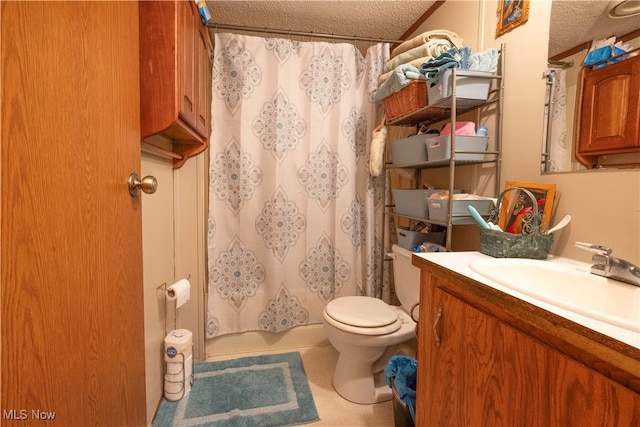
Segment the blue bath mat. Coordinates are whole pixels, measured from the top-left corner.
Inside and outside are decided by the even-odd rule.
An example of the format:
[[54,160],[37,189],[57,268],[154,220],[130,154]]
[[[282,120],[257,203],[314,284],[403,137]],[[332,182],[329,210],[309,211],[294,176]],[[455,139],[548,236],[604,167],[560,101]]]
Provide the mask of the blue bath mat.
[[196,362],[194,366],[194,381],[190,392],[184,399],[174,402],[163,399],[152,425],[157,427],[180,426],[203,426],[246,427],[289,426],[309,423],[319,420],[299,352],[268,355],[213,362]]

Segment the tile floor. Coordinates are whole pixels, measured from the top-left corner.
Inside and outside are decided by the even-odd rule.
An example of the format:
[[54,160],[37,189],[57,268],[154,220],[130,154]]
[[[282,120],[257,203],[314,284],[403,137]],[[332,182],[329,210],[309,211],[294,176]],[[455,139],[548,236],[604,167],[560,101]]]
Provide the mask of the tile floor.
[[392,401],[371,405],[361,405],[350,402],[340,397],[332,386],[332,375],[339,353],[329,344],[316,346],[292,348],[269,351],[254,352],[208,357],[207,361],[222,360],[246,356],[254,356],[260,354],[268,354],[296,351],[300,352],[319,416],[321,420],[304,426],[345,427],[393,427],[394,425]]

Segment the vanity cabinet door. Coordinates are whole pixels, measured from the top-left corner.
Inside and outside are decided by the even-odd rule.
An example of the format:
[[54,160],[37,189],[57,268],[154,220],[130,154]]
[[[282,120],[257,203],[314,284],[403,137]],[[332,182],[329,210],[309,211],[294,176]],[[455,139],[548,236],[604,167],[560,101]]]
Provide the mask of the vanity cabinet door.
[[[421,322],[419,329],[417,426],[444,425],[460,426],[481,425],[549,425],[547,398],[541,392],[547,388],[546,361],[544,354],[530,339],[436,287],[430,293],[422,283]],[[423,307],[429,307],[427,316],[423,316]],[[438,279],[431,277],[432,284],[436,286]],[[440,345],[436,344],[439,336]]]
[[416,426],[527,425],[532,426],[640,425],[640,395],[626,388],[507,324],[485,310],[478,309],[441,288],[451,289],[454,285],[423,271],[421,275],[421,312],[418,339],[418,366]]
[[580,112],[580,131],[578,145],[579,155],[598,155],[631,152],[640,150],[640,55],[596,70],[582,69],[582,92]]

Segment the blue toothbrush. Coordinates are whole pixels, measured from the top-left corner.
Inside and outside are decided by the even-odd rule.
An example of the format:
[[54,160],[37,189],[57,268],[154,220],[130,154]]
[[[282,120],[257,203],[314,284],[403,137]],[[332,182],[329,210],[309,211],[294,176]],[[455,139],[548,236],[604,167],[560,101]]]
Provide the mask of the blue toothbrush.
[[472,205],[467,205],[467,209],[473,218],[482,228],[488,229],[492,228],[489,225],[479,213]]

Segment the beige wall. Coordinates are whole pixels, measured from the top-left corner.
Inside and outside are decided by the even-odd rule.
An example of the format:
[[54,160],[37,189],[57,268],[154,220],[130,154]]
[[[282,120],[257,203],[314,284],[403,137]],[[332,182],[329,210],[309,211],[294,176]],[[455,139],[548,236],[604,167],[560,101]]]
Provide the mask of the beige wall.
[[173,212],[174,199],[173,194],[173,173],[171,161],[148,155],[143,153],[141,160],[141,175],[154,175],[158,182],[158,190],[152,195],[142,194],[143,249],[144,307],[145,331],[145,359],[147,406],[147,420],[151,421],[163,393],[163,342],[166,335],[165,328],[165,302],[164,293],[157,288],[164,283],[172,283],[174,267]]
[[457,32],[476,53],[491,47],[499,48],[501,43],[506,43],[507,54],[504,103],[503,154],[501,188],[506,180],[548,183],[555,183],[561,196],[555,217],[555,222],[566,214],[572,214],[572,222],[557,238],[555,254],[589,262],[590,254],[574,247],[574,241],[592,242],[612,247],[615,255],[640,265],[640,171],[589,171],[573,173],[543,175],[540,171],[540,159],[543,123],[544,85],[542,74],[546,67],[550,9],[552,4],[548,1],[533,0],[531,4],[528,22],[497,39],[495,35],[497,1],[446,1],[415,34],[431,29],[444,28]]
[[[163,360],[164,338],[174,328],[190,329],[194,336],[194,357],[202,361],[205,357],[204,326],[204,286],[206,275],[205,257],[206,223],[204,217],[206,160],[204,155],[189,160],[182,168],[174,171],[171,161],[143,153],[141,161],[141,175],[154,175],[158,181],[158,189],[154,195],[143,195],[142,213],[143,217],[143,239],[145,334],[145,356],[147,407],[147,421],[151,422],[163,393],[164,364]],[[168,286],[187,276],[191,282],[191,299],[179,309],[176,317],[172,304],[166,305],[165,292],[157,288],[163,284]]]

